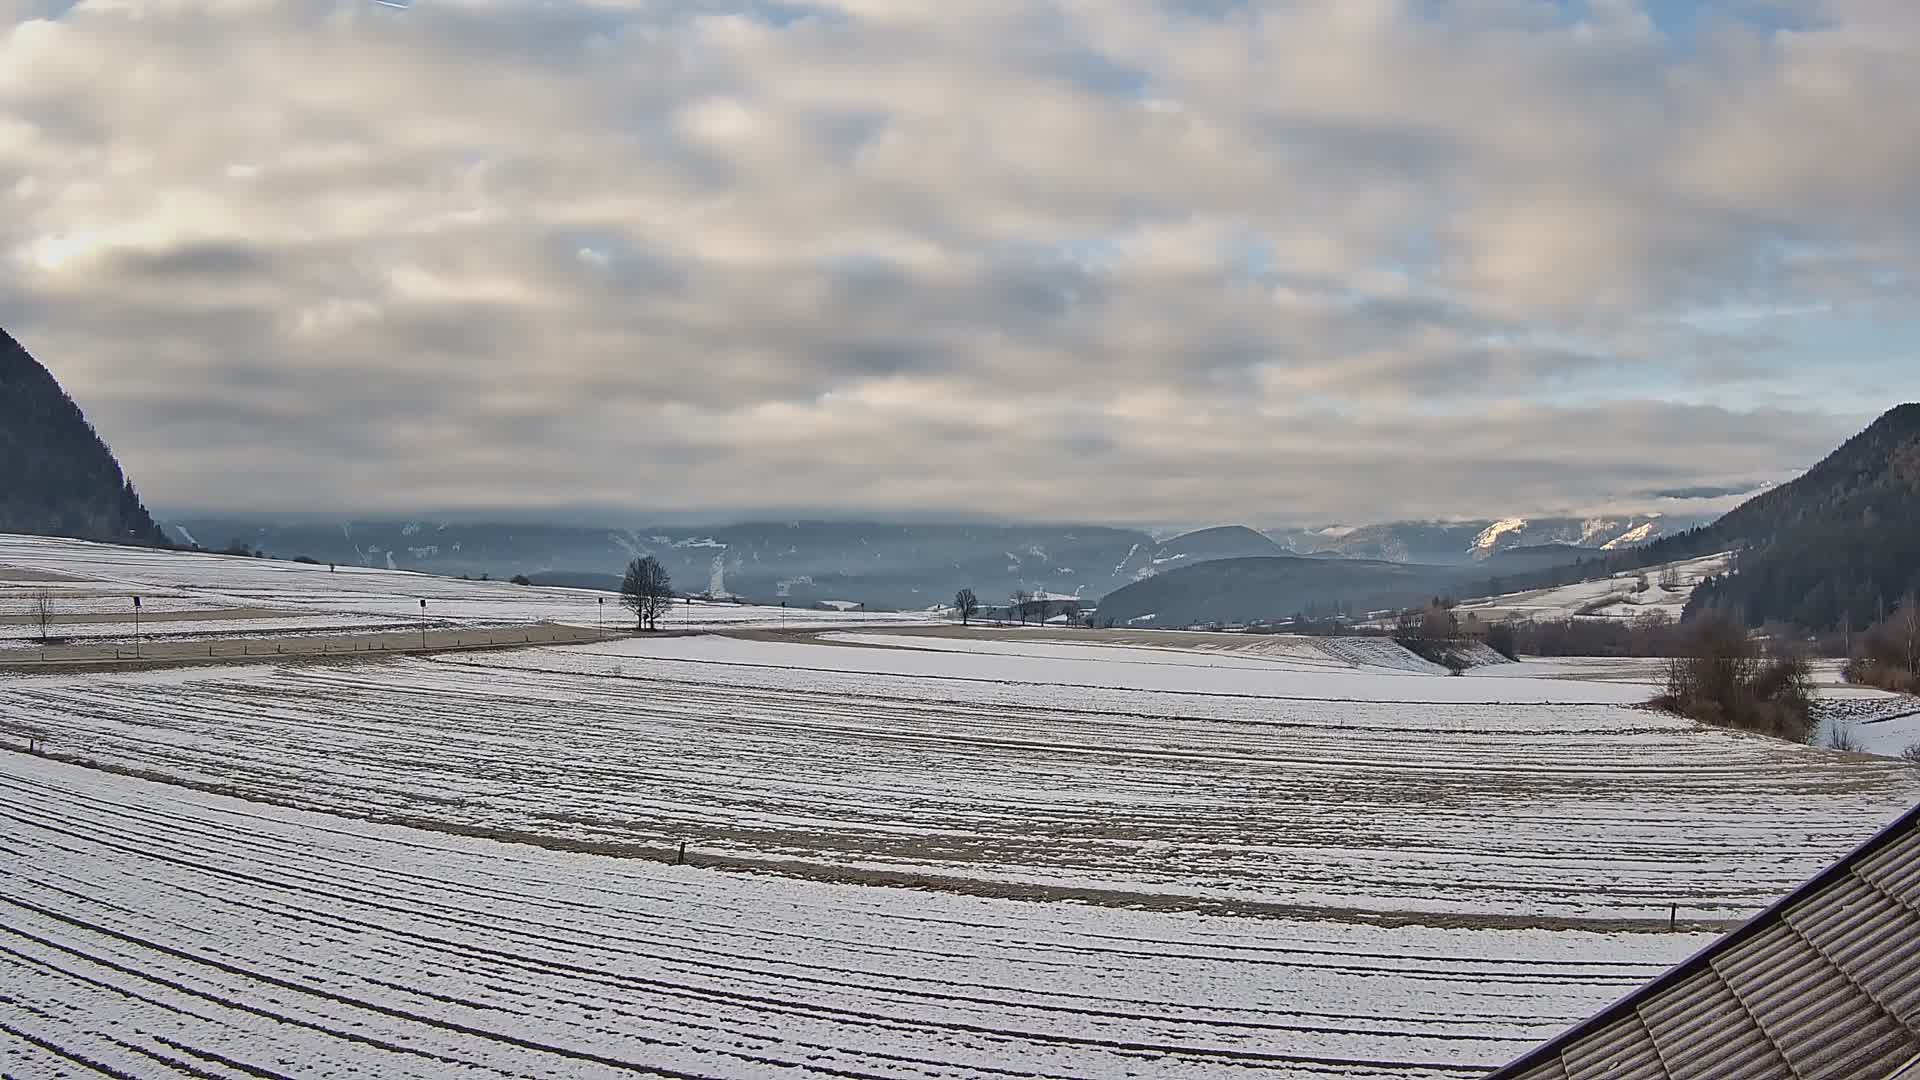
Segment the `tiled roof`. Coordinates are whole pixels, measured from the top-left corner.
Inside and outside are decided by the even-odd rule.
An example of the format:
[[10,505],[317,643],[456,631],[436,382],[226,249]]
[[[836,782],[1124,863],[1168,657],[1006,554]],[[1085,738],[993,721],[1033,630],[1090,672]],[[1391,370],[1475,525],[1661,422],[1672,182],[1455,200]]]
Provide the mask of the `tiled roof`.
[[1593,1018],[1490,1075],[1493,1080],[1920,1080],[1920,894],[1920,807],[1915,807],[1871,840],[1751,921]]

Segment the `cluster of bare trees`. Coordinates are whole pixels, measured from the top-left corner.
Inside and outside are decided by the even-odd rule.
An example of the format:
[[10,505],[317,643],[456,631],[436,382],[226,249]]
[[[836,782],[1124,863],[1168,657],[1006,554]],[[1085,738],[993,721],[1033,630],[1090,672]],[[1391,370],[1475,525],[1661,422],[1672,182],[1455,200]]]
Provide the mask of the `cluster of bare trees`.
[[1078,600],[1053,598],[1042,593],[1016,589],[1010,597],[1010,614],[1018,619],[1023,626],[1030,621],[1043,625],[1054,616],[1067,615],[1070,621],[1080,613],[1081,605]]
[[1438,597],[1423,607],[1411,608],[1401,611],[1396,618],[1394,637],[1403,644],[1412,642],[1457,640],[1461,635],[1459,619],[1449,605]]
[[1436,597],[1423,607],[1409,608],[1398,613],[1392,636],[1397,643],[1425,659],[1441,665],[1457,675],[1470,667],[1472,662],[1462,651],[1463,641],[1468,635],[1449,601]]
[[1753,731],[1804,742],[1816,727],[1812,714],[1813,692],[1808,662],[1796,641],[1775,641],[1772,653],[1766,652],[1741,623],[1720,613],[1709,613],[1680,626],[1674,632],[1679,654],[1669,662],[1665,692],[1654,700],[1653,705],[1707,723]]
[[1920,693],[1920,593],[1910,589],[1893,612],[1862,634],[1853,635],[1847,644],[1849,653],[1845,674],[1850,681],[1908,693]]
[[[1057,598],[1020,588],[1010,594],[1006,610],[1006,618],[1018,620],[1023,626],[1030,621],[1044,625],[1050,618],[1065,614],[1071,618],[1079,615],[1083,607],[1079,600]],[[975,591],[970,588],[962,588],[954,595],[953,612],[966,625],[981,612],[982,606]]]

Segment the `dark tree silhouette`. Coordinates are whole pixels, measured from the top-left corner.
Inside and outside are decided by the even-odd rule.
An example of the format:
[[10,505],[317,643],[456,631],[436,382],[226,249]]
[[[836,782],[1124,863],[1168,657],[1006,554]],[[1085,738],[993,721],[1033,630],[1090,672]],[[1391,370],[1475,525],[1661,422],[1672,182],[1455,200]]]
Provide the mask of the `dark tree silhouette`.
[[38,640],[44,644],[49,640],[51,627],[54,617],[54,604],[53,595],[50,589],[42,588],[35,593],[33,604],[33,616],[38,628]]
[[962,619],[963,625],[967,625],[972,617],[978,612],[979,604],[977,596],[971,588],[962,588],[955,594],[954,603],[955,611]]
[[672,586],[670,576],[662,564],[654,557],[650,555],[632,560],[627,569],[621,587],[621,604],[636,614],[637,629],[652,630],[657,628],[658,617],[672,601]]

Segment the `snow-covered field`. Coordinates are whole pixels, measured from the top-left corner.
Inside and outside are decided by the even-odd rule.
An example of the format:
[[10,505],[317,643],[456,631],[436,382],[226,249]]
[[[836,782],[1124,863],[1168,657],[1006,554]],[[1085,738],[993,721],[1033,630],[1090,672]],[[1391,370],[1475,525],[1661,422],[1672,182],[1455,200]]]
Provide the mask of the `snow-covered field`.
[[1473,1077],[1602,1005],[1707,940],[1698,934],[1382,927],[1323,921],[1247,920],[829,884],[559,852],[341,819],[222,797],[0,752],[0,1054],[5,1076],[511,1078],[690,1077]]
[[[1471,612],[1487,622],[1511,619],[1562,620],[1582,615],[1627,620],[1659,611],[1677,622],[1696,585],[1705,578],[1725,571],[1731,560],[1731,552],[1651,567],[1641,571],[1553,588],[1523,592],[1462,602],[1457,609],[1462,618]],[[1672,570],[1675,580],[1673,589],[1659,584],[1667,570]],[[1644,576],[1649,587],[1639,591],[1638,578]]]
[[[1811,743],[1825,748],[1844,738],[1845,743],[1865,753],[1897,758],[1910,747],[1920,746],[1920,698],[1847,683],[1842,676],[1843,661],[1826,659],[1812,661],[1813,680],[1818,699],[1816,710],[1820,723]],[[1576,681],[1583,685],[1602,682],[1626,689],[1642,700],[1663,688],[1670,661],[1662,658],[1574,658],[1529,659],[1518,665],[1493,670],[1498,674]]]
[[798,674],[781,678],[803,680],[825,671],[997,683],[1026,683],[1053,688],[1043,700],[1075,701],[1084,688],[1107,688],[1227,697],[1416,703],[1587,703],[1632,704],[1650,696],[1639,687],[1545,679],[1499,677],[1505,666],[1471,682],[1435,677],[1442,671],[1384,639],[1348,639],[1368,647],[1348,654],[1382,661],[1381,665],[1361,667],[1326,650],[1343,651],[1338,639],[1293,639],[1313,642],[1312,650],[1293,655],[1236,653],[1050,642],[996,641],[988,634],[966,638],[836,632],[823,640],[872,647],[835,649],[803,641],[753,641],[721,636],[614,642],[597,651],[610,656],[624,649],[639,655],[720,664],[768,667]]
[[[270,634],[370,632],[418,626],[418,620],[407,622],[373,616],[292,614],[281,616],[235,619],[152,620],[115,622],[54,623],[50,634],[70,642],[116,641],[131,640],[137,635],[149,641],[191,638],[260,636]],[[38,647],[41,630],[36,624],[0,624],[0,649]]]
[[1249,670],[1274,670],[1274,664],[1297,669],[1348,671],[1361,667],[1418,674],[1446,674],[1445,668],[1424,660],[1387,639],[1362,637],[1335,638],[1288,635],[1237,635],[1207,632],[1072,630],[1025,636],[994,627],[983,626],[957,634],[949,627],[930,632],[887,633],[837,632],[825,639],[879,647],[917,648],[981,654],[1078,659],[1101,663],[1169,664],[1210,668],[1237,667]]
[[[1640,709],[1647,672],[1568,663],[1511,665],[1462,679],[1426,673],[1381,641],[876,629],[830,616],[825,633],[647,638],[460,655],[12,676],[0,683],[0,1076],[761,1077],[1473,1076],[1590,1012],[1703,944],[1688,922],[1739,920],[1771,902],[1920,798],[1920,772],[1900,763],[1717,731]],[[0,538],[0,563],[194,596],[177,558],[239,563],[205,572],[222,604],[311,615],[374,614],[430,586],[434,603],[507,606],[565,593],[362,570],[328,572],[248,560],[93,551],[81,566]],[[659,862],[684,841],[692,867]]]
[[[56,612],[106,610],[130,615],[131,594],[164,610],[221,610],[266,609],[311,617],[316,627],[330,630],[343,617],[422,620],[438,624],[494,625],[550,622],[588,627],[625,625],[632,620],[609,593],[577,589],[525,586],[343,565],[338,567],[202,553],[156,551],[63,539],[0,534],[0,614],[26,614],[36,593],[44,588],[56,596]],[[722,603],[687,602],[674,604],[661,621],[664,629],[764,626],[854,626],[927,622],[928,614],[818,611]],[[52,581],[38,576],[46,571],[60,576]]]
[[1078,891],[1172,906],[1442,913],[1465,918],[1651,919],[1669,910],[1722,919],[1750,913],[1920,796],[1920,778],[1903,767],[1699,728],[1667,716],[1604,704],[1623,687],[1599,683],[1244,667],[1248,658],[1193,656],[1188,664],[1111,661],[695,636],[344,666],[267,666],[16,679],[0,702],[0,729],[36,733],[54,753],[140,768],[312,808],[623,844],[673,844],[748,860],[795,860],[805,872],[924,875],[1039,894]]

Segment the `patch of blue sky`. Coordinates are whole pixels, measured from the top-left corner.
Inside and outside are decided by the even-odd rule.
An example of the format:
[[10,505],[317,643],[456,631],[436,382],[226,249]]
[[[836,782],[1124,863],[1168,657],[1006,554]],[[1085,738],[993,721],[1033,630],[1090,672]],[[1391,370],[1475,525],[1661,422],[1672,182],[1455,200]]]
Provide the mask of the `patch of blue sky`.
[[1057,71],[1070,82],[1088,91],[1110,97],[1139,99],[1146,95],[1151,83],[1148,74],[1142,69],[1118,62],[1092,49],[1072,49],[1055,60]]
[[1789,359],[1778,380],[1785,393],[1829,402],[1848,403],[1877,412],[1894,404],[1894,398],[1910,397],[1915,372],[1920,370],[1920,317],[1838,313],[1775,317],[1767,328],[1786,343],[1782,351]]
[[1808,5],[1787,0],[1642,0],[1643,8],[1665,36],[1681,45],[1691,46],[1717,22],[1737,22],[1764,33],[1788,30],[1806,30],[1818,28],[1822,23],[1818,16],[1807,10]]
[[[1806,5],[1795,0],[1628,0],[1628,12],[1641,11],[1672,47],[1682,51],[1694,50],[1714,26],[1729,23],[1743,24],[1763,33],[1814,28],[1820,24],[1818,18],[1805,10]],[[1408,15],[1432,23],[1449,23],[1465,14],[1482,21],[1491,13],[1524,24],[1569,26],[1619,17],[1622,0],[1539,0],[1497,8],[1455,0],[1405,0]]]

